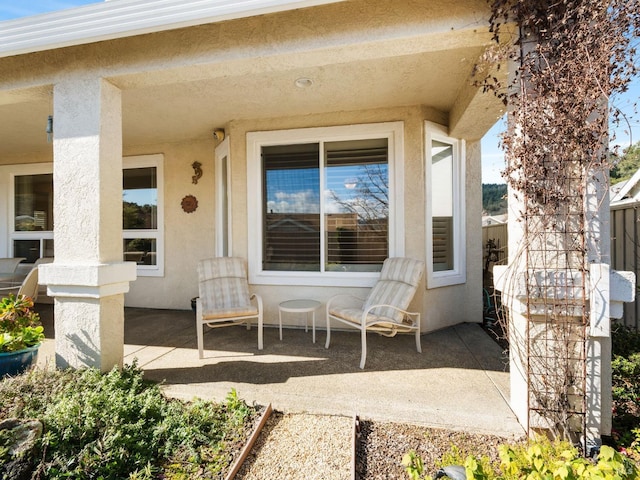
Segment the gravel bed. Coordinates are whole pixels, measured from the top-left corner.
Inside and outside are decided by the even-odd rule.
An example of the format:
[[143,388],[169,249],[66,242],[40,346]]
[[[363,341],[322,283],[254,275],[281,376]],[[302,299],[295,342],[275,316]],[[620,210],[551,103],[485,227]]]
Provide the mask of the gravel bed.
[[385,423],[362,421],[360,425],[360,438],[357,445],[356,454],[356,479],[409,479],[402,465],[402,457],[411,450],[415,450],[422,458],[425,466],[425,472],[433,476],[437,470],[436,462],[440,460],[442,456],[450,451],[452,445],[457,445],[463,458],[470,454],[477,456],[485,455],[494,460],[498,459],[498,446],[508,440],[498,436],[477,434],[405,424]]
[[273,412],[249,455],[235,478],[250,480],[280,480],[304,478],[306,480],[342,480],[350,478],[353,419],[345,417],[298,414],[285,414]]
[[[285,414],[273,412],[252,450],[235,478],[249,480],[299,479],[312,480],[350,480],[353,426],[353,418],[337,416],[327,416],[300,414]],[[502,437],[404,424],[361,421],[356,450],[356,479],[408,479],[401,462],[404,454],[414,449],[423,459],[427,474],[434,475],[437,469],[436,462],[456,444],[464,458],[469,453],[477,456],[486,455],[493,459],[498,459],[498,445],[509,440]]]

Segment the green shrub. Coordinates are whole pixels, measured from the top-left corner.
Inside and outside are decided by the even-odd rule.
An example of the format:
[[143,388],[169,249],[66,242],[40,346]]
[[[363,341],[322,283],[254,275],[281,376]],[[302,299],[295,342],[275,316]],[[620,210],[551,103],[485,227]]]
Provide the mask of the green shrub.
[[[468,455],[464,462],[467,478],[478,480],[517,480],[521,479],[538,480],[569,480],[586,479],[637,480],[640,476],[640,471],[631,460],[610,447],[603,446],[595,463],[580,456],[578,451],[568,443],[563,441],[551,441],[542,437],[524,444],[500,446],[500,465],[491,465],[486,457],[478,459]],[[410,452],[402,458],[408,475],[411,480],[432,479],[425,473],[422,459],[414,452]]]
[[25,375],[0,382],[0,415],[6,418],[37,418],[43,422],[45,431],[39,446],[41,460],[36,473],[41,479],[113,479],[188,478],[188,472],[207,471],[223,472],[232,460],[233,442],[243,442],[245,429],[257,412],[239,399],[233,390],[222,404],[198,400],[188,404],[165,398],[158,385],[143,380],[141,370],[134,364],[102,375],[96,368],[79,371],[47,372],[35,370]]
[[629,449],[634,441],[638,441],[638,434],[633,432],[640,424],[640,334],[626,327],[619,325],[615,325],[612,330],[612,389],[613,401],[612,436],[616,447]]

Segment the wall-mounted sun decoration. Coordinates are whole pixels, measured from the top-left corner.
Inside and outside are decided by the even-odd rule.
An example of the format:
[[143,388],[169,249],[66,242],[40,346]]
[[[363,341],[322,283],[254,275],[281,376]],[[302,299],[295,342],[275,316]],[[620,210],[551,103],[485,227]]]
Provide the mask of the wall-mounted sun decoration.
[[196,210],[198,206],[198,202],[195,196],[191,195],[187,195],[182,199],[181,204],[183,211],[187,213],[191,213],[195,211]]

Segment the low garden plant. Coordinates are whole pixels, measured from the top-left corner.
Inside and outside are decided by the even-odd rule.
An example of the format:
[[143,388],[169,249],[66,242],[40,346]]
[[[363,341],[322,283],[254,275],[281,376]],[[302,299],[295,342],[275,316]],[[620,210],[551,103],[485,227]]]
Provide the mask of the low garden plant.
[[[603,446],[596,461],[582,457],[576,448],[564,441],[551,441],[544,437],[540,437],[525,444],[509,445],[500,445],[499,450],[500,460],[499,464],[493,464],[487,457],[477,458],[469,455],[465,459],[457,458],[449,459],[462,466],[467,479],[484,480],[517,480],[521,479],[540,480],[574,480],[583,479],[602,480],[606,479],[617,480],[637,480],[640,476],[640,471],[633,461],[608,446]],[[424,465],[413,451],[404,456],[403,462],[410,480],[423,480],[433,478],[425,473]],[[448,474],[446,464],[439,475]]]
[[44,338],[44,330],[40,323],[39,315],[33,309],[34,306],[32,298],[25,296],[16,296],[12,294],[0,300],[0,352],[15,352],[40,344]]
[[[37,419],[43,424],[43,432],[28,460],[33,479],[141,479],[162,478],[166,479],[219,478],[228,469],[253,425],[258,410],[239,399],[235,391],[231,391],[223,403],[216,403],[199,400],[189,403],[167,399],[157,384],[144,381],[140,369],[134,365],[104,374],[95,369],[56,371],[32,370],[26,374],[0,381],[0,418]],[[3,476],[2,465],[10,465],[12,460],[10,445],[13,440],[7,432],[0,430],[0,478],[12,478]]]
[[[596,460],[583,458],[577,449],[568,443],[559,441],[551,442],[545,438],[539,438],[526,444],[502,445],[499,452],[500,462],[492,462],[488,457],[480,457],[460,452],[457,446],[452,445],[450,452],[440,460],[439,467],[444,468],[454,465],[463,466],[468,479],[502,480],[526,478],[531,479],[567,480],[578,479],[640,479],[640,333],[617,323],[612,326],[612,385],[613,389],[612,436],[604,440],[607,445],[602,446]],[[431,479],[421,458],[413,451],[406,454],[402,461],[411,480]],[[440,474],[447,474],[444,469]]]

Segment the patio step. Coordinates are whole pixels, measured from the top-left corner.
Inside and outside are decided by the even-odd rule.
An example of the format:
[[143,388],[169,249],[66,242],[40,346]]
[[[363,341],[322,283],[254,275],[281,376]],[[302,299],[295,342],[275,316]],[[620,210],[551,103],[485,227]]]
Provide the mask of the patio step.
[[274,412],[265,416],[261,427],[256,428],[257,433],[239,463],[242,463],[226,478],[247,480],[296,479],[303,473],[306,480],[346,480],[355,478],[355,426],[358,419],[341,416],[301,414],[291,414]]

